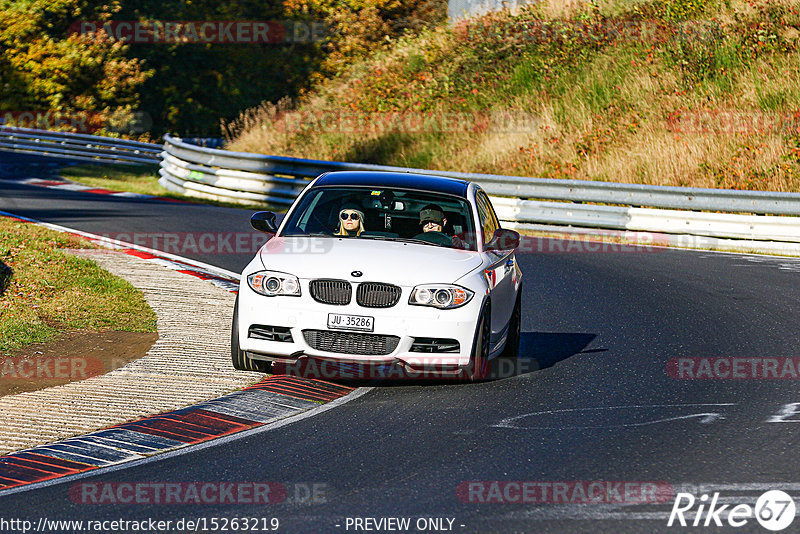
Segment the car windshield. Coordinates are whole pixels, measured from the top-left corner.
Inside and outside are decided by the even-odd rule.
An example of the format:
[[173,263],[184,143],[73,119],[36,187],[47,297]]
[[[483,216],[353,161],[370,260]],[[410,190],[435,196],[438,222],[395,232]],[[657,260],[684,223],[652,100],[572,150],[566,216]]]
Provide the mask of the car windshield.
[[[436,246],[469,250],[476,250],[474,225],[469,203],[464,199],[443,194],[400,189],[376,189],[356,187],[321,187],[307,191],[289,217],[281,233],[282,236],[348,236],[363,239],[410,241]],[[358,223],[350,223],[349,231],[345,231],[342,216],[354,214],[358,215]],[[426,218],[437,219],[426,226],[421,225],[421,213],[424,209]]]

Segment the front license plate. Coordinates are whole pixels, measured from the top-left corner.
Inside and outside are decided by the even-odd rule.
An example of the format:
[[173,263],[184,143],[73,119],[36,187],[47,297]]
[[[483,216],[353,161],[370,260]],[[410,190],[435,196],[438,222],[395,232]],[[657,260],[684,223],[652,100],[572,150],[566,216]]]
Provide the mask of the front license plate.
[[342,314],[334,314],[330,313],[328,317],[327,325],[329,329],[342,329],[372,332],[374,328],[374,318],[367,316],[361,316]]

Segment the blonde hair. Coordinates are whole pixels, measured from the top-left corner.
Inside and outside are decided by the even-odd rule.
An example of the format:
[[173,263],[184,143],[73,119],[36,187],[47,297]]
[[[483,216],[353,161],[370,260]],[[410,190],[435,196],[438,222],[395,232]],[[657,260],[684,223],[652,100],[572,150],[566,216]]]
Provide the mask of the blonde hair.
[[364,225],[364,213],[359,210],[351,208],[343,208],[339,213],[339,225],[338,230],[333,234],[339,236],[349,236],[350,234],[344,227],[344,222],[341,218],[341,214],[345,211],[350,211],[358,213],[359,217],[358,224],[355,235],[358,236],[365,230]]

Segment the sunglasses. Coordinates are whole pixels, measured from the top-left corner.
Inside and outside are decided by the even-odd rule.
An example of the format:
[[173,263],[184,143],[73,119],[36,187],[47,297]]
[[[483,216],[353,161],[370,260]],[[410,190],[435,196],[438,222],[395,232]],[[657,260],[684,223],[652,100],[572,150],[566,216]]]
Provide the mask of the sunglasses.
[[341,213],[340,216],[343,221],[350,219],[356,221],[360,219],[359,215],[356,213]]

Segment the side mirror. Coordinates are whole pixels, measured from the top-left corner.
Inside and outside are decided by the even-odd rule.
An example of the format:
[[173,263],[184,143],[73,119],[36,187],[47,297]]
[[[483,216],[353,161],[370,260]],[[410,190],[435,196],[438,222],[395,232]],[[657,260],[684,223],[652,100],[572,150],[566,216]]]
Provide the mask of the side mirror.
[[484,247],[485,250],[513,250],[518,248],[520,243],[520,236],[518,232],[512,230],[500,228],[496,230],[492,238]]
[[276,214],[272,212],[264,211],[260,212],[257,212],[252,215],[250,221],[253,228],[262,232],[275,234],[277,231]]

